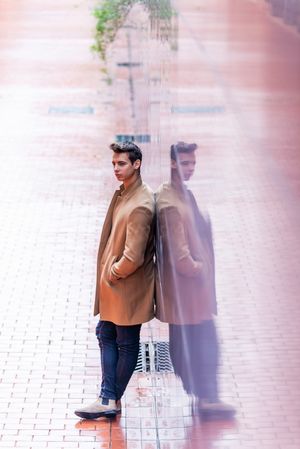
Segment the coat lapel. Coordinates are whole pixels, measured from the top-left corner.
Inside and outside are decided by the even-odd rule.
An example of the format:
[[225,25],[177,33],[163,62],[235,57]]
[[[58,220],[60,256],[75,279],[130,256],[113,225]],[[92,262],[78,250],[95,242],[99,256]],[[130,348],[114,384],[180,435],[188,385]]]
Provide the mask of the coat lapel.
[[104,250],[110,234],[112,226],[112,218],[114,209],[117,199],[120,194],[120,190],[116,190],[114,194],[107,212],[105,220],[103,225],[102,230],[99,248],[98,259],[99,261],[99,256],[101,259],[101,256]]

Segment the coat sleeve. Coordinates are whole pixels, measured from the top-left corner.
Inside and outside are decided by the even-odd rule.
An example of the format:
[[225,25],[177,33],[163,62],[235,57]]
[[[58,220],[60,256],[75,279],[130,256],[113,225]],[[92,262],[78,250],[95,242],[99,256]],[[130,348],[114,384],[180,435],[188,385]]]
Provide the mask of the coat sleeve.
[[165,247],[169,255],[171,264],[176,267],[176,271],[185,276],[190,277],[197,277],[203,273],[203,262],[200,260],[194,260],[191,254],[188,241],[187,241],[182,218],[178,210],[174,207],[170,206],[161,210],[159,214],[159,227],[164,248]]
[[148,241],[153,219],[153,212],[149,209],[145,207],[138,207],[133,210],[128,218],[126,233],[126,240],[123,254],[119,261],[114,263],[111,269],[111,274],[117,278],[125,278],[133,273],[143,264],[146,247]]

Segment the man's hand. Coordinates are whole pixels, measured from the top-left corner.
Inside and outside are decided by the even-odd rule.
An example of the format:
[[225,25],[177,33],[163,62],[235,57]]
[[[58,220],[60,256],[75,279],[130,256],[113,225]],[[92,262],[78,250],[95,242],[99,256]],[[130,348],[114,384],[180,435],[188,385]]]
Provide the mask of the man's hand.
[[143,264],[145,251],[150,231],[153,218],[153,212],[145,206],[139,206],[133,210],[128,218],[127,224],[125,248],[122,257],[112,265],[111,272],[113,274],[119,279],[124,279],[132,274]]
[[116,276],[113,272],[113,268],[112,270],[113,267],[112,267],[110,272],[108,280],[110,284],[114,285],[120,278]]

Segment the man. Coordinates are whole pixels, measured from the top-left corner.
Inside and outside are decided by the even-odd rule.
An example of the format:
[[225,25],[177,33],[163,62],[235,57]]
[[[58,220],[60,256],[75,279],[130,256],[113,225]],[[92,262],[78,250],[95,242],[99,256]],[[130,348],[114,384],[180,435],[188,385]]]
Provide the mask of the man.
[[154,201],[153,194],[147,185],[143,183],[140,174],[142,155],[140,148],[132,142],[125,142],[121,145],[113,144],[109,147],[113,150],[112,162],[115,176],[122,184],[113,197],[103,226],[98,255],[97,278],[94,315],[101,314],[96,330],[101,356],[102,382],[99,397],[94,403],[84,408],[76,410],[75,414],[81,418],[94,419],[101,417],[114,417],[120,410],[120,400],[132,375],[136,365],[139,349],[139,340],[141,324],[152,319],[154,315],[154,271],[153,258],[154,248],[153,231]]
[[156,287],[157,307],[156,314],[158,319],[169,324],[170,354],[175,372],[182,380],[185,390],[197,398],[197,404],[201,414],[206,416],[217,415],[221,417],[231,415],[235,412],[232,407],[219,401],[217,374],[218,362],[218,343],[213,317],[216,312],[215,277],[214,268],[214,255],[210,222],[203,217],[199,210],[195,199],[191,191],[186,188],[184,181],[188,181],[194,173],[196,162],[195,151],[198,145],[179,142],[171,147],[171,181],[160,186],[156,195],[157,217],[157,278]]

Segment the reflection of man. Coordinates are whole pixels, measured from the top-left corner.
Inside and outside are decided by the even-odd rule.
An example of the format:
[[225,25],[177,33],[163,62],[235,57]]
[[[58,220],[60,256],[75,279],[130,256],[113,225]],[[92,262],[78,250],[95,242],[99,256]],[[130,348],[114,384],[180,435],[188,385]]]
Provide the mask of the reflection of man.
[[96,329],[101,355],[102,379],[100,395],[96,402],[84,408],[75,411],[76,415],[82,418],[93,419],[103,416],[114,417],[120,410],[120,400],[136,366],[139,348],[139,340],[141,323],[149,321],[153,316],[153,302],[154,280],[153,257],[154,250],[153,235],[154,200],[152,191],[141,181],[140,170],[142,158],[141,150],[133,143],[126,142],[121,145],[112,144],[113,155],[112,160],[115,175],[122,184],[120,188],[114,195],[106,216],[102,231],[98,255],[96,295],[95,302],[95,316],[100,312],[100,320]]
[[198,208],[194,197],[191,191],[187,189],[183,181],[188,181],[193,174],[196,162],[195,153],[197,145],[180,142],[171,146],[171,182],[160,185],[156,196],[157,207],[157,317],[162,321],[169,323],[170,343],[170,353],[175,373],[181,377],[185,390],[199,399],[199,407],[202,414],[215,414],[219,415],[230,414],[234,412],[232,407],[220,402],[218,392],[217,372],[218,364],[218,345],[213,316],[216,312],[215,282],[214,275],[214,256],[210,222],[203,217]]

